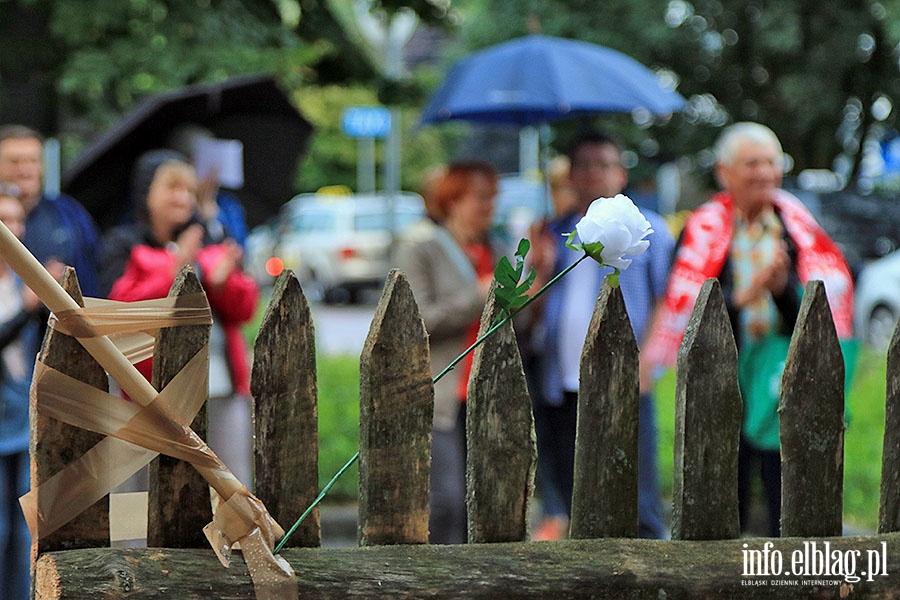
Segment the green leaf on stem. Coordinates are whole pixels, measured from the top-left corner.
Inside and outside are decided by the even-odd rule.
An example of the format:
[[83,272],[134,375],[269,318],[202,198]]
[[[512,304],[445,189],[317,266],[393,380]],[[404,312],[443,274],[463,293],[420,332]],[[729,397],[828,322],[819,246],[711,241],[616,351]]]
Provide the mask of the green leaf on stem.
[[577,230],[574,230],[567,234],[562,234],[567,236],[566,242],[565,244],[567,248],[577,251],[582,251],[602,265],[604,264],[601,255],[605,245],[600,242],[595,242],[585,243],[579,242],[577,243],[574,241],[577,235]]
[[498,318],[508,317],[512,312],[521,307],[529,300],[528,292],[536,277],[535,269],[530,270],[524,281],[520,284],[525,267],[526,256],[530,249],[530,242],[524,238],[519,241],[514,257],[515,261],[515,268],[507,257],[502,257],[498,262],[494,275],[497,285],[494,292],[496,301],[499,305],[500,311]]
[[530,241],[523,237],[519,242],[515,253],[516,263],[516,270],[519,275],[522,273],[524,266],[526,256],[530,249]]
[[536,278],[536,271],[532,268],[529,273],[524,282],[516,288],[516,292],[518,295],[522,295],[526,294],[533,284]]
[[494,276],[500,286],[507,288],[510,287],[514,288],[518,285],[519,275],[513,267],[507,257],[503,256],[499,261],[495,269]]

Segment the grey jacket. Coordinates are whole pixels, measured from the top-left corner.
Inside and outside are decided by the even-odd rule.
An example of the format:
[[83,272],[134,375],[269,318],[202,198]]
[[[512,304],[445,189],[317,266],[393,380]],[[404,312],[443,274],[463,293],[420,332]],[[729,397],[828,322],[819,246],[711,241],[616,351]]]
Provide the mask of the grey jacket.
[[[485,304],[485,299],[478,285],[476,273],[468,259],[444,228],[432,223],[423,222],[415,225],[405,232],[398,249],[398,265],[408,279],[429,336],[432,374],[436,375],[466,348],[466,332],[472,322],[480,318]],[[456,394],[464,371],[459,365],[435,384],[434,429],[449,431],[455,424],[461,404]]]

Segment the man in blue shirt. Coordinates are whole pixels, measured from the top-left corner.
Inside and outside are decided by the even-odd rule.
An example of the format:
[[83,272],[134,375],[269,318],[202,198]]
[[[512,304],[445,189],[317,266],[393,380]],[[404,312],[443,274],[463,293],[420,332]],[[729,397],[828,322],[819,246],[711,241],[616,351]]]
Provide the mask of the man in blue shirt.
[[47,264],[52,259],[75,268],[82,291],[87,296],[97,296],[99,292],[96,264],[99,238],[95,224],[85,209],[73,199],[65,195],[48,196],[43,190],[44,165],[42,136],[36,131],[21,125],[5,125],[0,128],[0,180],[17,186],[20,191],[20,200],[26,213],[26,231],[23,243],[41,263]]
[[[612,269],[601,268],[593,261],[584,261],[548,291],[543,308],[544,333],[540,396],[534,404],[539,453],[539,484],[547,523],[566,524],[571,510],[580,356],[596,300],[605,275]],[[548,271],[544,276],[549,278],[577,260],[583,254],[565,247],[565,234],[572,231],[593,200],[603,197],[610,198],[623,191],[627,183],[627,173],[622,161],[622,150],[614,139],[600,132],[587,132],[578,139],[570,152],[570,180],[579,198],[575,210],[568,215],[560,215],[550,226],[552,255],[537,261],[538,268]],[[664,294],[675,243],[662,217],[651,211],[640,209],[654,230],[648,251],[636,257],[619,279],[627,311],[639,346],[647,333],[657,302]],[[639,536],[650,538],[664,538],[667,534],[661,513],[656,465],[656,429],[650,377],[642,371],[639,420],[638,495]],[[556,537],[551,533],[539,531],[535,539]]]

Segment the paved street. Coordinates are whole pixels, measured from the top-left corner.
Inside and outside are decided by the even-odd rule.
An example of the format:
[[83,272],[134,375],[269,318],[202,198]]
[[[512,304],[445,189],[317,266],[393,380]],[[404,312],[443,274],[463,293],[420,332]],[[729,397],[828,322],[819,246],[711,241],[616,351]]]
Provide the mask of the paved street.
[[325,354],[346,354],[359,356],[365,341],[375,310],[375,302],[357,305],[347,305],[335,306],[323,304],[315,304],[311,306],[312,315],[316,331],[316,343],[318,351]]

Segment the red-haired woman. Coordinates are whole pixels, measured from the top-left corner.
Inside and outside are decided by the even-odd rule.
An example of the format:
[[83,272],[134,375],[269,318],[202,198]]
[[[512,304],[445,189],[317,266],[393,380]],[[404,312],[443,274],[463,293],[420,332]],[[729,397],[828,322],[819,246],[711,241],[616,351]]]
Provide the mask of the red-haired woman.
[[[434,197],[439,213],[439,225],[411,230],[401,244],[398,262],[409,281],[429,335],[432,373],[436,375],[476,339],[480,318],[491,282],[496,261],[504,250],[490,238],[498,179],[496,169],[479,160],[451,164],[435,189]],[[436,384],[432,450],[430,543],[462,543],[466,541],[465,476],[465,409],[466,389],[472,362],[472,353],[462,364]]]

